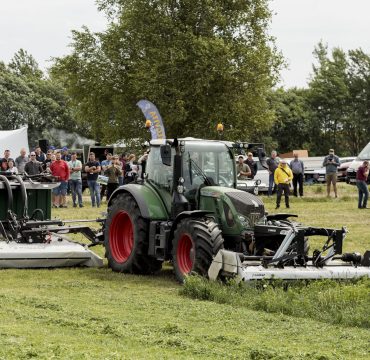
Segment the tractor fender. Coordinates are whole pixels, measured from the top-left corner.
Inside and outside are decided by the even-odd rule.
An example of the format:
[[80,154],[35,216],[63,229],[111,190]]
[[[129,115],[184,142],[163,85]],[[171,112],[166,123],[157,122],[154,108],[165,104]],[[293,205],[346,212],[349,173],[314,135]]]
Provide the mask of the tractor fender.
[[178,223],[185,218],[200,218],[206,215],[212,214],[214,213],[210,211],[200,210],[196,210],[192,211],[184,211],[177,215],[177,216],[173,222],[171,227],[170,234],[169,238],[172,239],[174,235],[174,232],[176,228]]
[[138,184],[128,184],[119,187],[114,191],[109,199],[108,203],[108,207],[112,204],[112,200],[120,194],[127,193],[131,195],[136,202],[140,210],[142,217],[146,219],[153,220],[169,220],[169,215],[162,200],[158,194],[154,190],[147,186]]

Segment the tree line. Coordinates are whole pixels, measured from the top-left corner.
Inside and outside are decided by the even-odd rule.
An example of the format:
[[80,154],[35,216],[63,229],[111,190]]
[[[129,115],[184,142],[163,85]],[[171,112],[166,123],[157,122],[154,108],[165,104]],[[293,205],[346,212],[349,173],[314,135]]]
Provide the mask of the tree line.
[[54,127],[81,134],[103,143],[112,143],[117,140],[149,137],[144,128],[145,119],[135,104],[141,99],[147,99],[156,104],[164,120],[167,136],[217,138],[216,126],[219,121],[225,125],[223,139],[264,142],[268,150],[276,149],[281,153],[297,149],[308,149],[311,155],[323,155],[333,146],[339,155],[356,154],[370,139],[369,103],[370,99],[370,57],[360,49],[345,52],[337,47],[330,52],[325,44],[319,43],[314,50],[315,62],[307,88],[276,88],[284,60],[268,30],[271,18],[267,0],[209,0],[205,2],[195,2],[191,0],[97,0],[99,10],[104,11],[109,21],[105,31],[94,33],[85,27],[78,31],[72,31],[71,54],[54,60],[48,74],[42,74],[32,56],[20,49],[9,64],[0,63],[0,125],[2,129],[12,129],[28,123],[32,138],[42,135],[41,130]]

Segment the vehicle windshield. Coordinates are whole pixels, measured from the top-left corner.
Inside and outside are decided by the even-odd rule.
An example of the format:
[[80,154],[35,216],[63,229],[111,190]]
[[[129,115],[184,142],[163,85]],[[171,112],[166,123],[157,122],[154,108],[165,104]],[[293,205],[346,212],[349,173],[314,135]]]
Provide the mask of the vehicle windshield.
[[361,160],[370,160],[370,143],[368,143],[360,153],[358,156],[358,159]]
[[216,142],[209,142],[205,143],[201,142],[186,142],[185,149],[183,156],[183,175],[185,182],[185,188],[189,190],[197,188],[202,184],[211,185],[211,184],[229,187],[234,187],[235,179],[235,170],[233,156],[232,154],[225,144]]

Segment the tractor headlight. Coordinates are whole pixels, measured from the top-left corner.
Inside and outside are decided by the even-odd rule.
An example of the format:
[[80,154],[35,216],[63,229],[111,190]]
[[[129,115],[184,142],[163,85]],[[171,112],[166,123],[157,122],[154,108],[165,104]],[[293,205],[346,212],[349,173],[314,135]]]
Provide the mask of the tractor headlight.
[[185,183],[183,182],[185,181],[183,177],[179,177],[178,182],[181,184]]
[[184,192],[184,186],[182,185],[178,185],[177,187],[177,191],[179,194],[183,194]]
[[250,226],[248,218],[247,218],[244,216],[239,214],[238,217],[238,218],[240,221],[243,227],[248,227]]

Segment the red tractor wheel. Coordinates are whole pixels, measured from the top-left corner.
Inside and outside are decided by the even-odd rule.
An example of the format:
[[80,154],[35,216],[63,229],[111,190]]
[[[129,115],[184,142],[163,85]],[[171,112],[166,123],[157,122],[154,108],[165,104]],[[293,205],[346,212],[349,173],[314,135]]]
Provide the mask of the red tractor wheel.
[[112,201],[112,205],[108,209],[108,214],[105,226],[105,239],[104,243],[109,266],[114,271],[120,272],[139,273],[147,274],[156,272],[161,269],[162,262],[154,258],[147,255],[148,249],[148,232],[149,234],[148,222],[142,218],[139,207],[133,197],[128,194],[120,194]]
[[187,275],[194,272],[200,275],[207,276],[208,270],[212,262],[213,258],[223,246],[224,241],[220,230],[217,223],[210,219],[198,219],[188,218],[180,221],[174,233],[173,248],[172,252],[175,275],[180,282],[183,282]]

